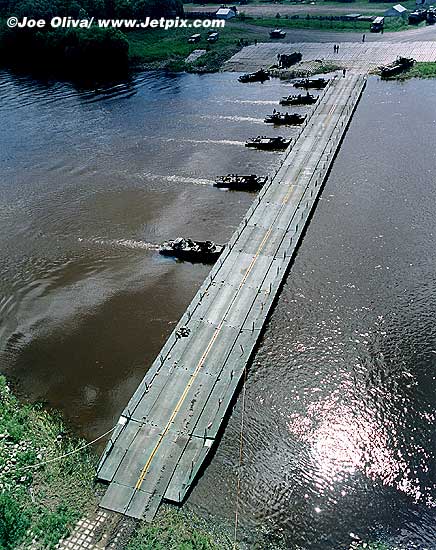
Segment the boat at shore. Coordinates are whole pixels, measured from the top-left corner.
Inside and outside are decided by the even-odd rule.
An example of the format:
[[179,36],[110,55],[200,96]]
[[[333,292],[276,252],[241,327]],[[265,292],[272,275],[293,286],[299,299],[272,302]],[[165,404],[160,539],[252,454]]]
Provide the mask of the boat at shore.
[[307,79],[300,79],[293,83],[293,86],[297,88],[303,88],[307,89],[311,88],[320,89],[324,88],[327,84],[328,80],[323,78],[311,79],[305,78]]
[[239,82],[245,83],[252,82],[263,82],[270,79],[270,78],[269,74],[263,69],[261,69],[253,73],[249,73],[245,74],[242,75],[238,78]]
[[306,94],[290,95],[281,99],[279,103],[283,106],[308,105],[314,104],[319,99],[311,94],[308,93]]
[[167,241],[161,244],[159,248],[159,252],[161,255],[173,257],[184,261],[206,263],[214,263],[222,252],[224,247],[216,244],[211,241],[197,241],[187,238],[181,238],[181,237],[174,240]]
[[297,113],[284,113],[276,112],[271,115],[267,116],[264,121],[266,123],[272,123],[276,125],[299,125],[303,123],[307,115],[301,115]]
[[214,185],[219,188],[224,188],[232,190],[247,191],[258,191],[264,186],[268,179],[267,176],[258,176],[253,174],[249,175],[245,175],[229,174],[230,175],[222,176],[218,177]]
[[260,150],[285,150],[291,143],[291,139],[284,138],[280,136],[274,137],[259,136],[248,140],[245,144],[246,147],[259,149]]

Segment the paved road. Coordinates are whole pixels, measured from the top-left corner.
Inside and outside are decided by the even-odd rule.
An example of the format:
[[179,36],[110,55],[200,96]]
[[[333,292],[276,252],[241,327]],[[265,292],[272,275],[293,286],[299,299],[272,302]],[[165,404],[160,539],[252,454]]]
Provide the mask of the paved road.
[[304,42],[292,44],[282,42],[268,43],[263,43],[246,47],[241,50],[225,63],[224,69],[228,71],[251,72],[263,67],[268,68],[277,63],[277,54],[287,54],[297,51],[302,53],[304,63],[320,60],[333,63],[362,73],[368,72],[380,65],[386,64],[395,60],[397,56],[412,57],[418,61],[436,61],[436,41],[388,43],[386,42],[352,43],[339,42],[339,53],[333,53],[333,43],[314,43]]
[[[287,15],[304,14],[310,13],[313,14],[326,14],[334,15],[348,13],[368,13],[373,14],[384,13],[388,7],[373,7],[369,2],[363,11],[361,5],[357,8],[352,5],[346,4],[340,6],[321,3],[317,5],[306,4],[290,5],[271,4],[267,5],[245,5],[240,7],[239,11],[243,12],[247,15],[254,17],[275,17],[278,12],[283,16]],[[209,12],[217,10],[221,4],[210,4],[206,6],[184,6],[185,12]]]
[[[286,29],[287,34],[285,39],[272,42],[278,44],[282,43],[319,42],[319,43],[352,42],[358,43],[362,42],[362,32],[347,32],[325,31],[310,29]],[[386,33],[382,34],[365,32],[365,42],[390,43],[398,43],[422,41],[436,41],[436,26],[431,26],[415,28],[405,31]],[[257,25],[244,24],[244,27],[257,32],[265,36],[265,41],[269,40],[269,28],[257,26]],[[241,29],[241,35],[244,33]]]

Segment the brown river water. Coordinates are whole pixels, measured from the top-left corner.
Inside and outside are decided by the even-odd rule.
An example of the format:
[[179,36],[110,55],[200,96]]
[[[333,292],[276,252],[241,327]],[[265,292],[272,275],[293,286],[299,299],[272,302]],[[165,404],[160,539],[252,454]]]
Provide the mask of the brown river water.
[[[267,539],[295,550],[336,550],[348,548],[354,537],[390,540],[405,549],[435,549],[435,390],[436,338],[435,233],[436,88],[433,80],[385,84],[372,77],[360,103],[249,372],[245,400],[244,459],[241,474],[241,533],[246,533],[248,547],[254,546],[257,529],[267,533]],[[216,190],[212,185],[214,176],[230,172],[269,174],[279,165],[281,154],[246,150],[243,141],[258,134],[292,135],[293,130],[265,130],[262,120],[292,88],[279,80],[244,87],[233,74],[171,76],[160,73],[139,74],[128,82],[91,91],[63,83],[37,81],[0,72],[0,370],[12,379],[19,394],[61,410],[76,431],[90,440],[111,427],[210,268],[172,261],[157,255],[156,244],[180,235],[226,243],[253,199],[253,195]],[[232,523],[243,400],[239,395],[214,458],[188,499],[198,512]]]

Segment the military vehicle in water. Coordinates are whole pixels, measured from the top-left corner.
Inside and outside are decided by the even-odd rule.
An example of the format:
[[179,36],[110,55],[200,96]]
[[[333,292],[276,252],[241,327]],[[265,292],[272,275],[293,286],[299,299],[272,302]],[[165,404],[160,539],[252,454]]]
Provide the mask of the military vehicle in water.
[[379,67],[380,73],[382,78],[386,78],[397,75],[402,72],[411,68],[416,61],[412,58],[407,58],[399,56],[394,62],[385,66]]
[[293,86],[297,88],[303,88],[307,89],[312,88],[320,89],[325,87],[327,85],[328,81],[328,80],[323,78],[311,79],[305,78],[307,79],[300,79],[293,83]]
[[233,190],[248,191],[255,191],[259,190],[264,186],[267,181],[267,177],[252,175],[245,175],[229,174],[229,175],[218,177],[214,185],[219,188],[224,188]]
[[207,263],[214,263],[221,253],[224,247],[220,245],[217,245],[211,241],[195,241],[188,238],[178,238],[174,240],[164,242],[159,248],[159,252],[161,255],[174,257],[181,260],[185,261]]
[[290,95],[281,99],[279,103],[283,106],[298,105],[310,105],[316,103],[318,98],[308,93],[306,94]]
[[266,123],[272,123],[276,125],[298,125],[303,123],[307,115],[301,115],[297,113],[286,113],[274,112],[273,114],[266,117],[264,121]]
[[246,147],[259,149],[262,150],[285,150],[291,143],[291,139],[287,139],[280,136],[274,137],[259,136],[247,141],[245,144]]
[[261,69],[253,73],[249,73],[242,75],[238,78],[239,82],[245,83],[250,82],[263,82],[270,79],[270,77],[267,72],[263,69]]

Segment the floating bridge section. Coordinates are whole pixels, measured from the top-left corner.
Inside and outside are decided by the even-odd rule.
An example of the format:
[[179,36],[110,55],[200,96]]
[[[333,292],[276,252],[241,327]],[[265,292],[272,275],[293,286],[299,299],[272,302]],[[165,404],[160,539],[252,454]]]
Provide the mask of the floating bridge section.
[[[365,86],[365,77],[355,76],[333,79],[320,98],[297,138],[288,151],[283,163],[269,184],[262,189],[247,214],[137,389],[121,416],[101,459],[98,469],[98,478],[109,484],[101,503],[101,507],[136,518],[152,520],[162,500],[182,502],[193,483],[216,440],[223,421],[289,266],[296,248],[319,195],[328,170]],[[189,336],[181,337],[178,331],[182,327],[189,328]]]

